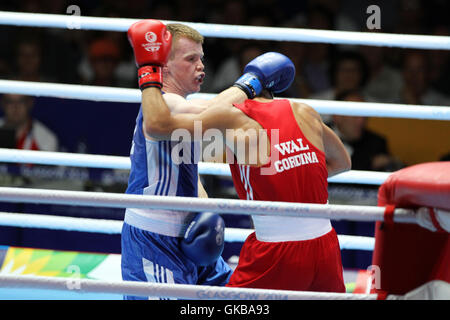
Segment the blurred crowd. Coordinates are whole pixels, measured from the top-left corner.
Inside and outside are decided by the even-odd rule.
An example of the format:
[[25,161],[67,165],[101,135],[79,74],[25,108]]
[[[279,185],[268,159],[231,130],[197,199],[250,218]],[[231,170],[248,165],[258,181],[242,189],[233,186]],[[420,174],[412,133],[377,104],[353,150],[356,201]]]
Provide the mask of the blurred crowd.
[[[281,95],[286,97],[354,101],[450,106],[450,51],[441,50],[413,50],[397,48],[340,45],[278,41],[264,41],[216,38],[207,37],[204,44],[206,76],[202,92],[216,93],[229,86],[237,79],[246,63],[261,53],[268,51],[279,51],[290,57],[296,65],[297,74],[293,85]],[[13,1],[3,0],[0,5],[0,10],[9,11],[60,14],[69,15],[67,8],[72,5],[78,5],[82,16],[114,17],[139,19],[150,18],[178,21],[293,28],[299,28],[449,36],[448,14],[450,6],[446,0],[393,0],[377,1],[355,0],[309,0],[299,1],[275,0],[228,1],[212,0],[135,0],[131,1],[105,0],[68,1],[62,0],[33,0]],[[0,26],[0,78],[5,79],[137,88],[136,69],[131,49],[124,32],[113,32],[5,26]],[[363,117],[328,116],[323,118],[339,134],[352,155],[353,169],[372,170],[395,170],[403,165],[391,157],[385,140],[366,128],[367,119]],[[366,23],[369,16],[365,9],[374,3],[380,7],[381,29],[368,30]],[[9,97],[6,102],[19,98]]]

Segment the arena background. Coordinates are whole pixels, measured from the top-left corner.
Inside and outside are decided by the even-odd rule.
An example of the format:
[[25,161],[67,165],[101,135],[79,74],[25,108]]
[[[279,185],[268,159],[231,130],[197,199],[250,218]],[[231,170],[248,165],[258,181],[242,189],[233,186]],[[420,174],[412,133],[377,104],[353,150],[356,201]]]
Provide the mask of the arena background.
[[[448,14],[450,8],[448,1],[401,1],[397,0],[377,1],[354,0],[342,1],[281,1],[277,0],[251,1],[118,1],[37,1],[1,1],[1,11],[65,14],[69,5],[77,5],[81,10],[81,15],[130,18],[154,18],[168,20],[245,25],[288,27],[303,27],[332,30],[367,31],[367,6],[375,4],[381,8],[381,33],[449,35]],[[0,26],[0,78],[4,79],[137,88],[135,64],[125,33]],[[128,156],[136,116],[139,108],[139,104],[101,102],[35,97],[32,115],[55,133],[59,141],[59,151],[122,156]],[[331,67],[339,53],[347,50],[360,52],[360,47],[325,44],[310,44],[211,38],[206,38],[204,46],[207,77],[201,92],[216,93],[232,83],[226,81],[233,76],[230,66],[239,66],[239,58],[246,59],[244,54],[249,47],[255,50],[284,52],[294,60],[299,74],[303,71],[305,75],[284,96],[303,98],[312,98],[332,87]],[[371,118],[368,122],[368,127],[386,138],[390,153],[404,166],[423,162],[443,160],[450,151],[450,126],[449,122],[401,119]],[[0,164],[0,185],[7,186],[122,192],[126,189],[127,171],[90,169]],[[106,253],[120,253],[120,236],[6,227],[0,227],[0,244],[13,246]],[[81,217],[123,219],[123,210],[70,206],[1,203],[0,211],[54,214]],[[450,105],[450,60],[448,51],[424,51],[428,68],[426,87],[439,95],[443,105]],[[330,203],[376,204],[377,187],[330,184]],[[91,64],[93,45],[98,39],[110,39],[115,46],[111,48],[106,44],[97,50],[118,52],[99,63],[108,71],[109,82],[94,78],[95,67]],[[402,71],[405,54],[411,50],[396,48],[383,48],[383,64],[388,66],[399,76],[399,89],[404,82]],[[236,197],[230,179],[202,176],[210,197]],[[338,234],[374,236],[374,223],[332,221]],[[364,269],[371,264],[371,251],[342,250],[344,268]],[[323,79],[319,81],[306,71],[314,69],[314,53],[323,52]],[[251,227],[248,216],[225,216],[227,226],[245,228]],[[226,244],[224,259],[239,253],[240,244]],[[35,73],[31,73],[32,64],[22,61],[27,54],[38,58]],[[34,47],[25,52],[18,51],[23,43]],[[374,102],[395,103],[399,100],[386,100]],[[416,104],[428,104],[423,100]],[[311,89],[316,84],[316,92]]]

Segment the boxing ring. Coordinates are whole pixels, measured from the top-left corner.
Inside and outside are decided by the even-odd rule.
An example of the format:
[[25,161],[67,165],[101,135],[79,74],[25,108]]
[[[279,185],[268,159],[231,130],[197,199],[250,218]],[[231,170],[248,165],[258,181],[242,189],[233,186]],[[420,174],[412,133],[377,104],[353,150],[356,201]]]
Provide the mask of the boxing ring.
[[[187,211],[201,211],[245,215],[270,215],[323,218],[337,220],[364,221],[385,221],[387,208],[377,206],[327,205],[221,199],[203,199],[195,198],[146,196],[97,192],[0,187],[0,202],[72,205],[111,208],[152,208]],[[20,290],[32,289],[39,293],[50,292],[48,299],[59,299],[63,293],[66,299],[118,299],[124,294],[189,299],[258,299],[342,299],[371,300],[379,298],[376,294],[328,293],[301,292],[280,290],[246,289],[170,284],[140,283],[108,279],[98,280],[68,277],[26,275],[19,272],[8,272],[2,269],[0,273],[0,298],[7,298],[8,292],[20,294]],[[269,40],[400,47],[438,50],[450,50],[450,37],[406,35],[371,33],[366,37],[359,32],[354,32],[220,25],[182,22],[195,28],[206,37],[236,38],[254,40]],[[450,106],[428,106],[359,102],[349,102],[303,99],[291,99],[309,104],[321,114],[335,114],[353,116],[369,116],[413,119],[450,120]],[[51,83],[33,83],[21,81],[0,80],[0,93],[8,93],[82,100],[140,103],[141,92],[137,89],[111,88]],[[131,161],[126,157],[35,151],[0,149],[0,162],[110,169],[129,170]],[[36,228],[109,234],[121,234],[122,221],[99,219],[67,217],[39,214],[0,212],[0,225],[23,228]],[[9,12],[0,12],[0,24],[18,26],[61,28],[66,29],[75,23],[77,29],[125,32],[136,19],[89,17]],[[389,173],[351,170],[328,179],[330,183],[343,183],[369,185],[381,185],[389,177]],[[341,249],[373,251],[375,239],[370,237],[338,235]],[[230,176],[229,165],[200,162],[199,174]],[[417,216],[415,210],[397,208],[393,217],[395,223],[417,224]],[[247,229],[225,228],[225,242],[242,242],[253,230]],[[198,93],[188,98],[212,99],[214,94]]]

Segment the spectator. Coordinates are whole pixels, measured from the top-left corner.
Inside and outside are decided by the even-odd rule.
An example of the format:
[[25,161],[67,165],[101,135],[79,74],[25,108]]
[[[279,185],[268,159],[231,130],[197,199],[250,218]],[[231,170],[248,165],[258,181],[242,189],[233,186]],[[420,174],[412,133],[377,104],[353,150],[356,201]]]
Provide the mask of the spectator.
[[408,51],[405,55],[403,60],[402,75],[402,86],[397,96],[396,103],[423,105],[431,105],[446,106],[450,105],[450,98],[440,93],[431,87],[430,78],[430,65],[426,55],[420,51]]
[[[129,47],[129,43],[127,37],[123,33],[111,31],[101,32],[101,36],[94,37],[88,44],[84,57],[79,65],[78,71],[85,84],[93,84],[97,81],[101,87],[104,81],[106,86],[136,88],[136,66],[134,57]],[[142,16],[149,4],[144,1],[133,1],[132,4],[126,4],[114,1],[107,3],[101,9],[99,15],[114,18],[119,18],[123,17],[122,12],[126,12],[131,17],[138,17]],[[156,6],[152,8],[152,15],[159,19],[166,15],[165,19],[170,20],[170,15],[165,10],[166,6],[162,3],[160,9]],[[103,70],[96,71],[97,68],[101,68],[105,64],[111,66],[110,72]],[[112,80],[95,80],[95,71],[97,76],[104,78],[110,76]],[[82,47],[86,47],[86,42],[83,41]]]
[[[11,68],[8,45],[11,41],[13,32],[12,32],[10,28],[5,32],[6,31],[4,31],[0,33],[0,75],[7,75],[12,73]],[[2,28],[3,31],[6,28]]]
[[215,77],[212,84],[212,88],[213,92],[219,92],[229,87],[234,83],[237,78],[239,78],[246,64],[264,52],[261,48],[261,46],[249,44],[242,48],[238,56],[232,56],[225,60],[223,64],[218,69]]
[[13,137],[15,137],[15,148],[20,149],[29,150],[58,151],[58,138],[52,131],[39,121],[33,118],[31,113],[34,103],[34,97],[14,94],[4,94],[1,99],[1,103],[4,114],[4,118],[0,118],[0,128],[2,128],[3,135],[4,134],[9,131],[14,133]]
[[[331,85],[329,77],[329,67],[330,69],[329,59],[331,55],[332,46],[327,43],[310,43],[306,45],[307,51],[304,69],[305,76],[311,90],[311,94],[318,94],[329,89]],[[315,6],[308,11],[306,27],[311,29],[332,30],[334,29],[334,23],[333,16],[326,8],[319,6]]]
[[[351,157],[352,165],[352,170],[362,170],[391,171],[398,170],[402,165],[389,153],[386,139],[366,128],[367,117],[332,115],[332,121],[329,125],[341,139]],[[340,92],[334,100],[359,102],[363,102],[365,98],[357,91],[352,90]]]
[[40,39],[36,38],[24,37],[18,43],[16,49],[16,73],[13,79],[24,81],[50,82],[55,80],[42,74],[42,49]]
[[351,51],[347,51],[339,54],[331,66],[330,71],[330,76],[332,87],[324,92],[310,96],[314,99],[321,99],[332,100],[343,91],[361,91],[367,82],[369,71],[368,73],[367,63],[363,56],[356,52]]
[[[205,69],[208,76],[205,78],[205,82],[202,87],[202,91],[218,92],[221,91],[223,83],[228,83],[228,77],[223,72],[227,73],[231,67],[230,73],[236,72],[237,58],[249,41],[241,39],[216,39],[212,38],[205,42],[205,52],[208,52],[208,57],[205,61]],[[244,25],[248,24],[247,6],[244,1],[236,0],[222,2],[218,1],[212,4],[206,18],[207,23],[227,24],[236,25]]]
[[424,34],[425,26],[425,11],[423,5],[424,1],[418,0],[400,0],[398,5],[397,14],[398,16],[396,20],[397,24],[395,28],[395,33],[404,34]]
[[[447,50],[428,50],[427,53],[429,57],[430,65],[430,80],[432,87],[441,93],[441,94],[450,95],[450,52]],[[449,25],[437,24],[433,29],[432,35],[439,36],[444,36],[449,37],[450,35]]]
[[131,79],[130,74],[136,71],[134,59],[127,59],[122,56],[121,44],[119,40],[110,34],[106,36],[93,40],[89,45],[87,49],[87,53],[78,66],[78,71],[82,80],[82,84],[89,85],[103,86],[120,87],[136,87],[135,78]]
[[[308,82],[305,76],[305,70],[304,70],[307,51],[305,44],[298,42],[285,41],[281,41],[278,45],[278,51],[290,57],[295,66],[296,70],[295,77],[293,82],[291,86],[285,91],[279,94],[281,97],[304,98],[310,96],[311,90]],[[305,26],[303,24],[295,20],[291,20],[283,24],[283,28],[302,28]]]
[[100,86],[114,86],[112,87],[120,86],[117,79],[115,72],[119,62],[121,53],[119,47],[112,40],[105,38],[101,38],[93,41],[89,46],[89,61],[92,72],[92,79],[87,81],[86,84]]
[[391,67],[385,60],[386,48],[377,46],[360,46],[359,50],[367,62],[369,70],[369,76],[367,84],[363,91],[365,96],[370,97],[374,102],[391,103],[396,99],[396,95],[400,88],[402,82],[401,79],[401,73],[396,69]]
[[296,72],[294,80],[291,86],[285,91],[278,95],[282,97],[303,98],[310,96],[311,90],[308,82],[305,76],[304,65],[306,50],[305,46],[303,43],[284,41],[277,46],[279,47],[278,51],[288,56],[292,57],[291,59],[295,66]]

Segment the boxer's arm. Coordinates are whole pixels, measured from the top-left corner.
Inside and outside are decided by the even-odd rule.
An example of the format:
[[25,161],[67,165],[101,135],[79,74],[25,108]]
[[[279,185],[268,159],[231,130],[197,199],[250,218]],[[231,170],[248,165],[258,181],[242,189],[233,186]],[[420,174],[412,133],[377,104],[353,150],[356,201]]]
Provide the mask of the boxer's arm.
[[[197,138],[202,139],[206,131],[210,129],[215,129],[219,131],[220,137],[215,138],[214,142],[220,150],[224,150],[224,145],[234,147],[245,134],[245,129],[241,129],[241,118],[236,117],[235,108],[228,102],[223,102],[217,101],[216,103],[199,114],[175,114],[171,113],[160,92],[154,88],[150,88],[143,91],[142,95],[143,109],[143,114],[147,116],[144,121],[144,128],[146,135],[158,140],[171,140],[173,131],[181,128],[189,133],[189,138],[192,140]],[[226,99],[234,100],[239,99],[245,100],[246,95],[242,90],[233,87],[226,90]],[[251,156],[242,160],[246,164],[259,166],[267,162],[258,156],[255,164]],[[251,148],[249,139],[243,140],[246,145],[246,151]],[[235,129],[235,132],[243,134],[227,134],[227,129]],[[146,106],[151,107],[147,110]],[[180,137],[178,134],[176,140]],[[218,96],[220,98],[223,93]]]
[[323,130],[323,140],[327,166],[328,176],[330,177],[342,172],[347,171],[351,169],[351,159],[342,142],[339,138],[327,125],[322,122]]
[[[206,100],[194,99],[189,101],[185,99],[179,95],[172,93],[164,93],[163,97],[171,113],[176,114],[187,113],[196,114],[200,113],[208,108],[210,101]],[[147,139],[154,140],[154,138],[147,134],[145,130],[142,131]],[[144,119],[143,128],[145,128],[145,123],[147,108],[143,109],[144,115]]]
[[[213,128],[223,131],[227,128],[234,128],[235,125],[229,111],[232,107],[232,103],[237,103],[242,102],[247,98],[245,93],[240,89],[233,87],[224,91],[209,101],[209,106],[202,112],[198,114],[175,114],[171,112],[161,94],[161,92],[153,88],[146,89],[142,93],[142,102],[144,121],[144,130],[146,134],[155,139],[162,140],[170,140],[174,130],[181,128],[186,129],[194,138],[195,130],[200,127],[202,135],[207,130]],[[195,126],[197,121],[197,128]]]
[[179,95],[172,93],[165,93],[163,96],[171,112],[176,114],[181,113],[192,113],[197,114],[205,110],[212,103],[208,100],[197,99],[193,99],[187,100]]

